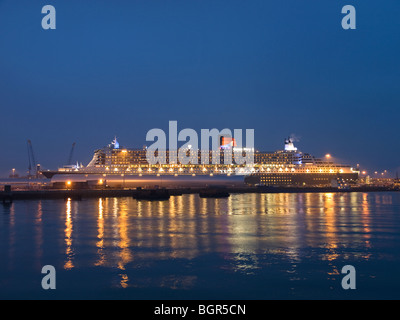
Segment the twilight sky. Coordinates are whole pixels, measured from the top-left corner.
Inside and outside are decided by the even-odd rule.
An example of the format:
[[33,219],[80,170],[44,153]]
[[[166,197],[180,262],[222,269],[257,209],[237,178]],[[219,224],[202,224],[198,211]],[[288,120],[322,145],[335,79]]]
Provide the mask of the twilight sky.
[[[348,164],[359,164],[369,171],[400,170],[400,0],[373,1],[369,0],[284,0],[280,1],[258,0],[143,0],[139,1],[71,0],[0,0],[0,134],[2,147],[0,153],[0,176],[6,176],[13,167],[22,175],[28,168],[26,140],[31,139],[36,159],[45,169],[56,169],[67,161],[72,143],[76,142],[74,160],[88,164],[95,149],[108,144],[116,134],[120,144],[129,147],[143,147],[148,129],[157,128],[168,129],[168,120],[178,120],[178,129],[226,128],[255,129],[255,146],[261,150],[275,151],[282,148],[285,137],[292,134],[299,138],[296,144],[300,150],[321,156],[328,153]],[[342,6],[354,5],[357,11],[357,30],[346,30],[341,28]],[[56,30],[42,30],[42,7],[48,3],[56,8]]]

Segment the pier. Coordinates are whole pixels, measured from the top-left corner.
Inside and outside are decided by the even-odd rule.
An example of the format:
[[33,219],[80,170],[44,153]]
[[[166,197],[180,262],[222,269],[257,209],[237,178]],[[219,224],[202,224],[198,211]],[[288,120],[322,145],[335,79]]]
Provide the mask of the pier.
[[[80,200],[86,198],[128,197],[136,197],[139,193],[146,189],[141,190],[133,189],[75,189],[71,190],[63,189],[24,190],[17,190],[13,191],[10,187],[5,187],[4,191],[0,191],[0,200],[4,203],[10,203],[17,200],[52,199],[70,199]],[[338,193],[361,192],[398,192],[400,189],[398,188],[375,186],[365,186],[361,187],[355,187],[348,189],[340,189],[332,187],[259,187],[225,188],[224,191],[230,194],[247,193]],[[170,196],[179,196],[185,194],[201,194],[206,189],[202,188],[179,188],[175,189],[166,189]]]

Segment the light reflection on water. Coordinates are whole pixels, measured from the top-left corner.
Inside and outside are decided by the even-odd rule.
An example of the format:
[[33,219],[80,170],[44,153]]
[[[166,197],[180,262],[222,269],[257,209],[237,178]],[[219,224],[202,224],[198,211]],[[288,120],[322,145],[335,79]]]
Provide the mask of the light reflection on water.
[[66,205],[65,232],[65,247],[66,247],[65,251],[66,261],[64,265],[64,269],[71,269],[74,267],[73,260],[74,251],[72,245],[73,219],[72,221],[71,212],[71,199],[70,198],[66,201]]
[[[77,201],[70,199],[63,201],[47,200],[14,202],[10,207],[0,207],[2,218],[0,224],[1,234],[0,297],[6,297],[5,291],[28,297],[34,292],[38,294],[33,280],[22,282],[33,274],[40,278],[40,268],[48,263],[57,267],[60,284],[57,290],[61,297],[74,297],[77,284],[80,291],[87,291],[93,287],[99,290],[86,298],[95,297],[99,292],[108,297],[118,297],[125,290],[132,294],[124,297],[135,297],[136,289],[150,297],[191,297],[211,298],[212,292],[220,294],[215,298],[293,298],[330,296],[340,293],[341,267],[346,264],[363,265],[361,276],[371,289],[386,285],[388,268],[395,271],[400,265],[398,255],[400,247],[400,198],[398,193],[295,193],[291,194],[235,194],[226,199],[203,199],[195,195],[176,196],[167,201],[138,201],[131,198],[106,198]],[[391,277],[392,294],[397,293],[400,285]],[[383,281],[370,283],[372,278]],[[63,280],[67,289],[63,292]]]

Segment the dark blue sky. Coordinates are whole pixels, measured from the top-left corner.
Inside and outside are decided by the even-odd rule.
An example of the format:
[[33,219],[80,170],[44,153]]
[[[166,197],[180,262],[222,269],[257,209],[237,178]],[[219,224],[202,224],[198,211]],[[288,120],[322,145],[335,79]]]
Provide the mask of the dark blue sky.
[[[182,0],[100,1],[55,0],[39,1],[0,0],[0,133],[1,137],[0,174],[5,176],[13,166],[22,174],[28,166],[26,140],[31,138],[36,158],[43,167],[53,169],[66,163],[72,143],[77,142],[74,159],[87,164],[95,148],[105,146],[116,134],[121,144],[130,147],[142,147],[147,131],[157,127],[167,129],[169,120],[177,120],[179,128],[230,128],[255,129],[255,145],[260,150],[281,150],[285,136],[293,134],[300,138],[296,145],[303,151],[322,156],[328,152],[350,164],[360,163],[368,170],[395,170],[400,167],[399,129],[400,109],[400,4],[398,0],[373,1],[369,0],[285,0],[279,1],[257,0]],[[341,26],[341,8],[348,4],[355,5],[357,12],[357,30],[343,30]],[[57,29],[44,31],[41,27],[41,7],[52,4],[57,9]]]

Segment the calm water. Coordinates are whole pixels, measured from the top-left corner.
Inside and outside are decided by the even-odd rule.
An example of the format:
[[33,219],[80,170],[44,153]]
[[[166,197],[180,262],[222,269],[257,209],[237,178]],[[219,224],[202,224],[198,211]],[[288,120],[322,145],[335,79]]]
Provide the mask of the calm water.
[[[202,199],[195,195],[174,196],[168,201],[155,202],[139,201],[129,198],[90,199],[79,201],[67,200],[17,201],[8,207],[0,204],[0,299],[44,299],[273,299],[400,299],[400,193],[352,193],[346,194],[322,193],[318,194],[238,194],[226,199]],[[53,265],[56,269],[56,290],[43,290],[41,268],[45,265]],[[341,268],[349,264],[356,268],[356,290],[343,290]]]

